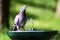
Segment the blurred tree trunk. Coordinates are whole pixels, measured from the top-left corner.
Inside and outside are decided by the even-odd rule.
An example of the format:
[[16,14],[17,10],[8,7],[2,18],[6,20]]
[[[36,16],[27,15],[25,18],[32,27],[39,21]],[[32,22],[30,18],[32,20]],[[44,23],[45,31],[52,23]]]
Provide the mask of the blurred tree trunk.
[[0,32],[2,28],[2,8],[1,10],[2,6],[1,0],[0,1]]
[[58,0],[57,4],[56,15],[56,16],[60,16],[60,0]]
[[9,29],[9,0],[2,0],[2,25],[4,29],[5,27]]

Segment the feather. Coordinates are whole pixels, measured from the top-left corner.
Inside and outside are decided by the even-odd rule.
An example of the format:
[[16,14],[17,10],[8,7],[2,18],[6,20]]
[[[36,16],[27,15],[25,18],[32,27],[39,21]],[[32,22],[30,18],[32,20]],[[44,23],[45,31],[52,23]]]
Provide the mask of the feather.
[[14,27],[16,30],[20,30],[18,29],[22,27],[23,29],[25,25],[27,20],[26,13],[25,13],[27,6],[25,4],[22,9],[19,13],[18,16],[17,14],[14,20]]

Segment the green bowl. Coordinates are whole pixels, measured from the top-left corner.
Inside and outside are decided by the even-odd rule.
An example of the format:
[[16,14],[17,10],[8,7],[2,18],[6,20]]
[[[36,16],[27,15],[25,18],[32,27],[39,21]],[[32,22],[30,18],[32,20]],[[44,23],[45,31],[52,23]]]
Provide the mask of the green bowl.
[[47,40],[54,39],[54,38],[58,32],[59,31],[10,31],[9,30],[8,35],[12,40]]

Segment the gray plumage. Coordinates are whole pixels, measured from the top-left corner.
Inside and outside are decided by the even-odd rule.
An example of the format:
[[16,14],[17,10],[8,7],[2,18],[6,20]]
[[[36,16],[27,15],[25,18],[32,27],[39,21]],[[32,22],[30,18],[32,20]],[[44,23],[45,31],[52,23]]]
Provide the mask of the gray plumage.
[[26,11],[27,7],[28,6],[24,5],[21,11],[20,11],[18,15],[17,14],[14,20],[14,29],[12,30],[16,31],[20,29],[22,26],[23,30],[26,23],[27,19],[25,11]]

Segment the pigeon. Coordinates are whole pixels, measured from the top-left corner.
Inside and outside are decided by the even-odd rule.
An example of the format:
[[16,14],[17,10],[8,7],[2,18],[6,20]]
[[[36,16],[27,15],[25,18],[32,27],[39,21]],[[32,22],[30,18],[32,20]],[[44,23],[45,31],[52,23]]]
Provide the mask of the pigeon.
[[24,27],[26,23],[27,19],[26,14],[27,5],[24,5],[22,9],[18,14],[18,15],[15,16],[14,23],[14,29],[12,30],[17,31],[21,29],[19,28],[23,28],[25,31]]

